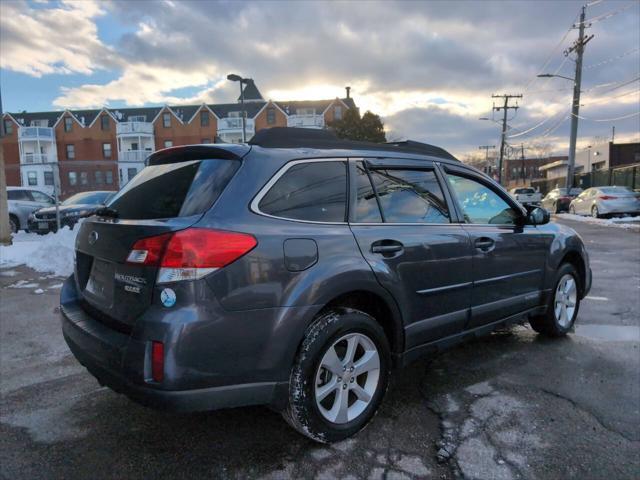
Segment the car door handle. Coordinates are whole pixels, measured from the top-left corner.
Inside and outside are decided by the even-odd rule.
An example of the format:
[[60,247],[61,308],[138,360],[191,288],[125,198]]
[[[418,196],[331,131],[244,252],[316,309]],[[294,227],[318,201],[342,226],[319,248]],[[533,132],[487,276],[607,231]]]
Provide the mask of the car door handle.
[[371,249],[372,253],[377,253],[385,255],[392,255],[399,252],[403,252],[403,243],[393,240],[381,240],[373,243]]
[[481,237],[477,239],[476,239],[474,243],[475,248],[485,252],[487,252],[493,249],[495,245],[495,241],[493,239],[486,237]]

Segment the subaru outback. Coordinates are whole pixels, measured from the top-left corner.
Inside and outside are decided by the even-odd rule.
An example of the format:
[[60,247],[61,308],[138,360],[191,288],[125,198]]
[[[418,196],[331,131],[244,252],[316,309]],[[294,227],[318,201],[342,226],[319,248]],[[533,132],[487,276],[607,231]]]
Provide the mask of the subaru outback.
[[157,151],[148,158],[146,167],[93,216],[82,223],[77,236],[74,274],[65,281],[61,294],[62,331],[72,353],[101,383],[143,404],[175,411],[193,411],[262,404],[277,409],[296,430],[320,442],[335,442],[355,434],[369,422],[381,403],[392,371],[424,356],[506,325],[528,321],[537,333],[558,338],[572,330],[580,304],[592,284],[588,256],[580,237],[570,228],[550,222],[546,210],[522,206],[489,177],[460,162],[443,149],[415,142],[371,144],[337,140],[327,132],[276,128],[259,132],[248,144],[180,146]]

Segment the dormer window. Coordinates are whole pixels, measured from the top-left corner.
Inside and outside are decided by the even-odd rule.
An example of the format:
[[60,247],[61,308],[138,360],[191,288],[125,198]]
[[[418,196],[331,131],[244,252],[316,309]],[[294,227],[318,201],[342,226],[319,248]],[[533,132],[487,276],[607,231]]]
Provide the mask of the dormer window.
[[296,110],[296,114],[298,115],[302,115],[307,116],[316,115],[316,109],[314,108],[307,107],[305,108],[297,108]]
[[71,132],[72,130],[72,125],[73,119],[70,117],[65,117],[64,120],[64,131],[67,132]]

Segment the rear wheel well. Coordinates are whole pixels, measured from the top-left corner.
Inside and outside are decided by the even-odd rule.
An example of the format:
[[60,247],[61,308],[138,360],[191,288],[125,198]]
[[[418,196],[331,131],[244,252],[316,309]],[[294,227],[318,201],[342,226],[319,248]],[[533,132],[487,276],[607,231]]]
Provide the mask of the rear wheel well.
[[341,295],[333,299],[322,308],[320,314],[338,308],[350,308],[361,311],[373,317],[381,325],[390,344],[391,351],[395,353],[401,353],[403,348],[403,338],[402,329],[399,323],[395,321],[393,312],[385,300],[376,294],[368,291],[353,291]]
[[10,213],[9,216],[9,218],[13,220],[17,228],[17,230],[20,230],[20,222],[18,216],[12,213]]
[[584,262],[580,254],[576,251],[571,251],[565,255],[560,263],[560,265],[567,263],[571,264],[577,271],[579,275],[579,281],[580,295],[583,295],[586,278],[586,270]]

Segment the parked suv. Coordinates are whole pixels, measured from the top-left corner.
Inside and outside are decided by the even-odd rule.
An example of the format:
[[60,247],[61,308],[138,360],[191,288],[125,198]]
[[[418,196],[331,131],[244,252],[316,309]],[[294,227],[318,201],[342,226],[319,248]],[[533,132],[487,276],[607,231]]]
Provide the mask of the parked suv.
[[54,200],[51,196],[36,189],[25,187],[13,187],[7,187],[8,209],[11,233],[15,233],[20,230],[28,230],[28,219],[31,213],[41,208],[50,206],[55,204]]
[[108,206],[83,222],[77,236],[75,273],[65,281],[61,294],[62,329],[73,355],[102,383],[144,404],[181,412],[265,403],[281,411],[293,428],[320,442],[334,442],[355,434],[371,419],[383,399],[392,368],[404,366],[420,357],[504,325],[528,320],[538,333],[561,337],[572,329],[580,304],[592,284],[586,247],[572,229],[549,222],[549,214],[541,209],[526,210],[489,177],[459,162],[442,149],[410,142],[382,145],[340,141],[326,133],[274,128],[257,134],[249,144],[184,146],[160,150],[149,157],[147,166],[110,201]]

